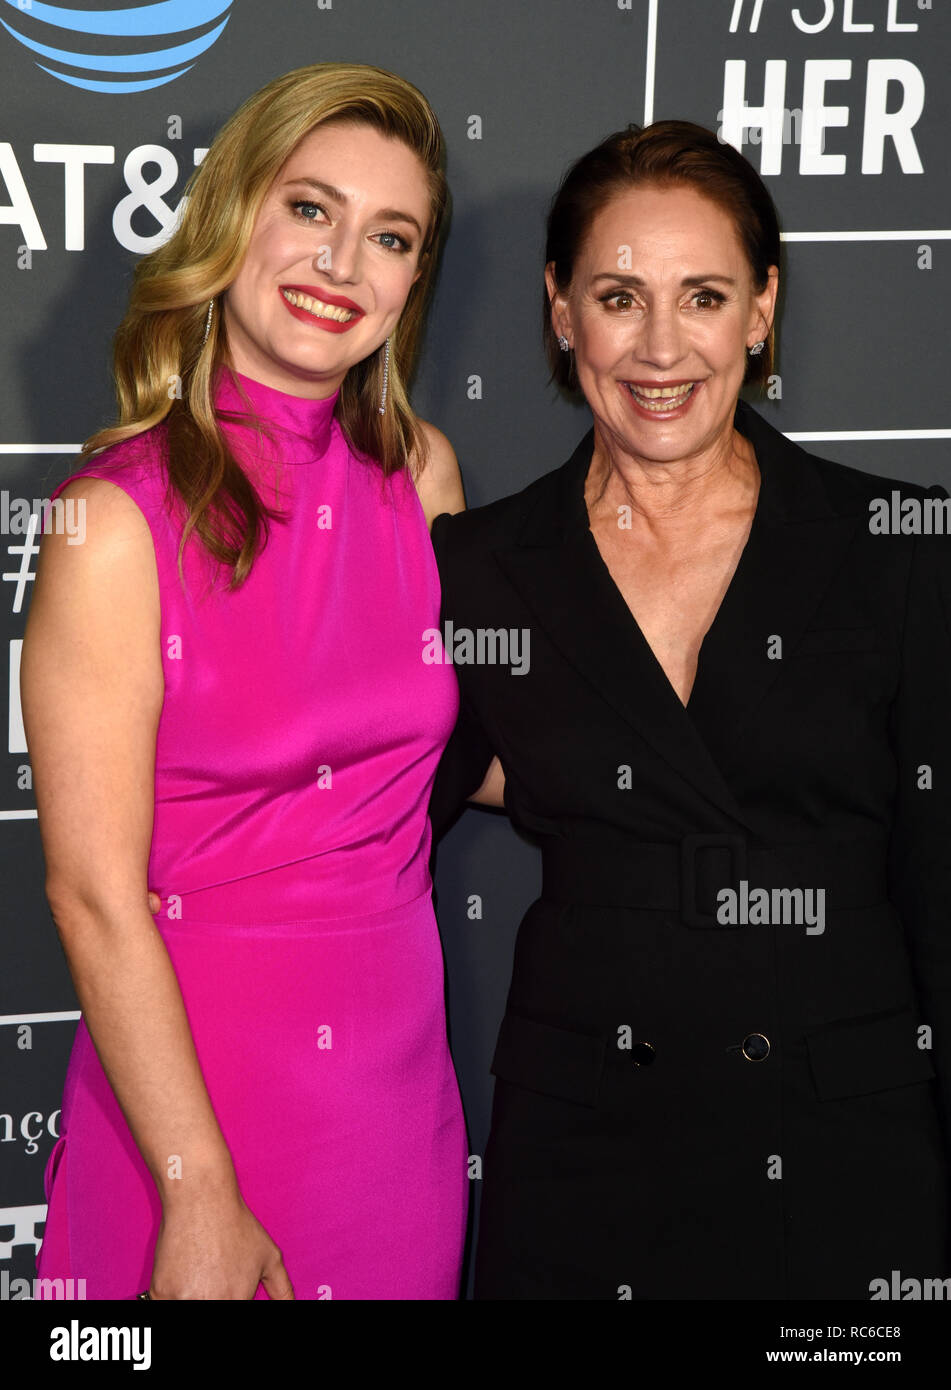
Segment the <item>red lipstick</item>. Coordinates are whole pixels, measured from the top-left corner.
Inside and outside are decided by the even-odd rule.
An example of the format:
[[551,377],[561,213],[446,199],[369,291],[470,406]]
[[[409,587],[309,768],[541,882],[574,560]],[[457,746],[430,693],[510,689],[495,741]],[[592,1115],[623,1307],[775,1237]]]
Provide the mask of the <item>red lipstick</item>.
[[[294,284],[278,287],[281,300],[288,312],[300,320],[312,326],[334,333],[345,333],[357,324],[365,313],[355,302],[343,296],[332,294],[316,286]],[[285,289],[306,295],[323,303],[349,310],[354,316],[345,322],[318,316],[303,308],[291,304],[284,295]]]

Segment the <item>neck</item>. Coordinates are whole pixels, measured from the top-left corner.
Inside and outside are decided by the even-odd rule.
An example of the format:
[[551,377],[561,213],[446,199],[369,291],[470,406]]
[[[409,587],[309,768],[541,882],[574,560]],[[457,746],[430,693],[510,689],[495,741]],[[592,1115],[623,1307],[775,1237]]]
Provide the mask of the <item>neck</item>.
[[700,513],[706,517],[720,509],[754,508],[759,486],[759,471],[751,444],[732,426],[732,415],[726,429],[713,443],[693,455],[670,461],[655,461],[630,454],[595,421],[595,447],[585,486],[585,499],[592,521],[609,515],[616,520],[618,506],[628,506],[650,523],[681,520],[690,524]]
[[303,370],[298,371],[277,362],[266,354],[254,350],[244,341],[232,342],[233,334],[229,334],[227,351],[230,368],[240,376],[255,381],[260,385],[294,397],[312,399],[325,399],[339,390],[347,370],[339,370],[330,375],[319,375]]

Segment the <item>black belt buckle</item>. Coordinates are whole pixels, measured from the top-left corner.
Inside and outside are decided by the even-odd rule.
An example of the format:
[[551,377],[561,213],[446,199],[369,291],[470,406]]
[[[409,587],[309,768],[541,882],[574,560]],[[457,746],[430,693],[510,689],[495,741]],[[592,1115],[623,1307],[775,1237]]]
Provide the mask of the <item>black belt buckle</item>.
[[730,879],[721,886],[737,888],[741,879],[748,879],[748,854],[746,837],[739,834],[689,834],[681,840],[681,864],[680,909],[682,922],[691,927],[716,928],[722,926],[715,913],[703,913],[697,907],[696,856],[699,850],[711,848],[729,850],[731,857],[731,868]]

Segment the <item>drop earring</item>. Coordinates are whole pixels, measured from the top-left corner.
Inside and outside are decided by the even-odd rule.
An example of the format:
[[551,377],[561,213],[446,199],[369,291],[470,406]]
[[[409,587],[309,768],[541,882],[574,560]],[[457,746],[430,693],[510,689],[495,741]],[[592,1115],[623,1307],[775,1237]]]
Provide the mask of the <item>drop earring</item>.
[[209,303],[202,343],[202,348],[204,347],[209,337],[215,300],[212,298]]
[[559,336],[557,340],[560,350],[567,353],[570,349],[570,344],[565,336]]
[[377,412],[382,415],[385,414],[388,385],[388,378],[390,347],[390,339],[388,336],[385,343],[382,387],[380,405]]

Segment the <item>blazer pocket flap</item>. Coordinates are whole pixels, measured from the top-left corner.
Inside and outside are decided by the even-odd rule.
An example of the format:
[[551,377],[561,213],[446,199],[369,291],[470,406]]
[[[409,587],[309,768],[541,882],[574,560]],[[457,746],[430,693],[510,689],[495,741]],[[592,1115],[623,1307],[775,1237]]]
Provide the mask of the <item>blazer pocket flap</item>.
[[507,1011],[503,1018],[491,1067],[492,1073],[505,1081],[539,1092],[590,1107],[595,1106],[603,1066],[605,1045],[603,1039],[537,1021],[522,1015]]
[[877,630],[871,626],[863,628],[819,629],[805,631],[793,650],[793,655],[832,653],[840,652],[847,653],[878,650],[879,644]]
[[807,1033],[806,1040],[814,1082],[820,1099],[829,1100],[866,1094],[934,1079],[935,1072],[929,1051],[918,1047],[918,1029],[920,1022],[911,1008],[837,1021]]

